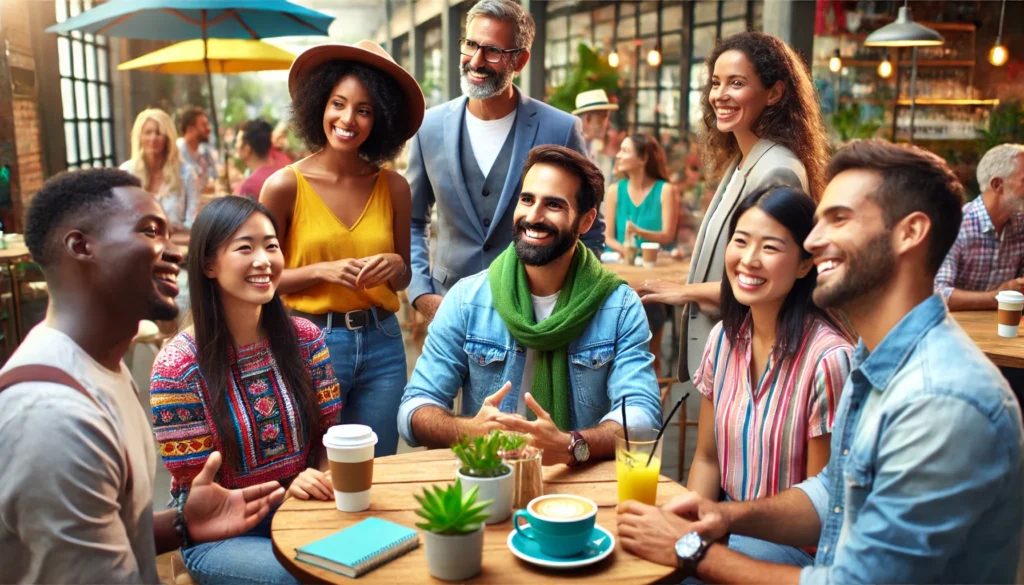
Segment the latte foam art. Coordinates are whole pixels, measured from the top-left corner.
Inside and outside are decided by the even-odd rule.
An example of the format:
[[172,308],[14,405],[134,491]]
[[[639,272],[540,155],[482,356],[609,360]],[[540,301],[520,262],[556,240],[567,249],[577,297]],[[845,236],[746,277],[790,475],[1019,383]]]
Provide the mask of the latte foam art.
[[576,518],[584,516],[591,512],[591,506],[584,502],[578,500],[565,498],[566,499],[551,499],[540,502],[535,506],[536,512],[541,515],[553,518]]

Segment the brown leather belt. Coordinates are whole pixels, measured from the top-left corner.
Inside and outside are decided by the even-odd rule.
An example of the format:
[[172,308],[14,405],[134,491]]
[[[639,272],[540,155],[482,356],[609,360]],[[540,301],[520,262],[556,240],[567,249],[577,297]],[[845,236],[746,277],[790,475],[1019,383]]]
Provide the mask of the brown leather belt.
[[291,314],[308,320],[324,330],[343,327],[351,331],[359,330],[381,322],[393,316],[394,313],[375,308],[364,310],[358,310],[346,312],[330,312],[323,314],[310,314],[292,309]]

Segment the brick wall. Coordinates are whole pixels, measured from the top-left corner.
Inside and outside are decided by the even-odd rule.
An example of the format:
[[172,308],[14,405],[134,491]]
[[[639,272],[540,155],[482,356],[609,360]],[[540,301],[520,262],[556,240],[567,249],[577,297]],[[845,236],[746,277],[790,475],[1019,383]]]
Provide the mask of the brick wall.
[[[0,124],[0,145],[4,150],[5,158],[13,158],[12,171],[12,208],[3,214],[4,232],[21,231],[24,207],[42,184],[44,177],[35,86],[32,82],[27,95],[11,92],[9,86],[0,91],[0,117],[12,121],[12,125]],[[0,2],[0,35],[6,39],[8,51],[6,56],[0,54],[0,59],[6,60],[2,68],[9,75],[14,68],[34,74],[36,68],[33,53],[29,4],[22,2]]]

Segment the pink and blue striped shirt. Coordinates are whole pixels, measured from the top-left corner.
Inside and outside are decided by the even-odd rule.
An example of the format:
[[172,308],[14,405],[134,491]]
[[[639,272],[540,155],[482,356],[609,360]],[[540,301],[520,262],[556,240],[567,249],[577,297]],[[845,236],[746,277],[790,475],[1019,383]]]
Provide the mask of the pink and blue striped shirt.
[[816,318],[810,322],[795,354],[778,363],[774,355],[770,355],[765,371],[756,385],[751,384],[751,323],[749,315],[741,330],[737,344],[733,347],[720,322],[711,331],[701,364],[693,379],[696,388],[715,404],[715,435],[723,490],[734,501],[744,501],[771,496],[807,479],[807,448],[809,439],[830,433],[840,393],[851,368],[852,345],[839,331],[823,320]]

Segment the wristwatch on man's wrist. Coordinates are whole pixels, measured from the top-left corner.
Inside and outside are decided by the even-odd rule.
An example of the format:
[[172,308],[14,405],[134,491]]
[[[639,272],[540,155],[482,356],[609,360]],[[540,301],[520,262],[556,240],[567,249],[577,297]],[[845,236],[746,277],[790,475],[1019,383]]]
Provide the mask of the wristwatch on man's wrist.
[[590,456],[590,452],[589,445],[582,435],[582,434],[576,431],[570,431],[569,458],[568,467],[575,467],[589,460]]
[[695,576],[697,571],[697,566],[704,557],[710,545],[696,532],[690,532],[679,539],[675,545],[675,550],[677,561],[677,568],[684,570],[688,576]]

